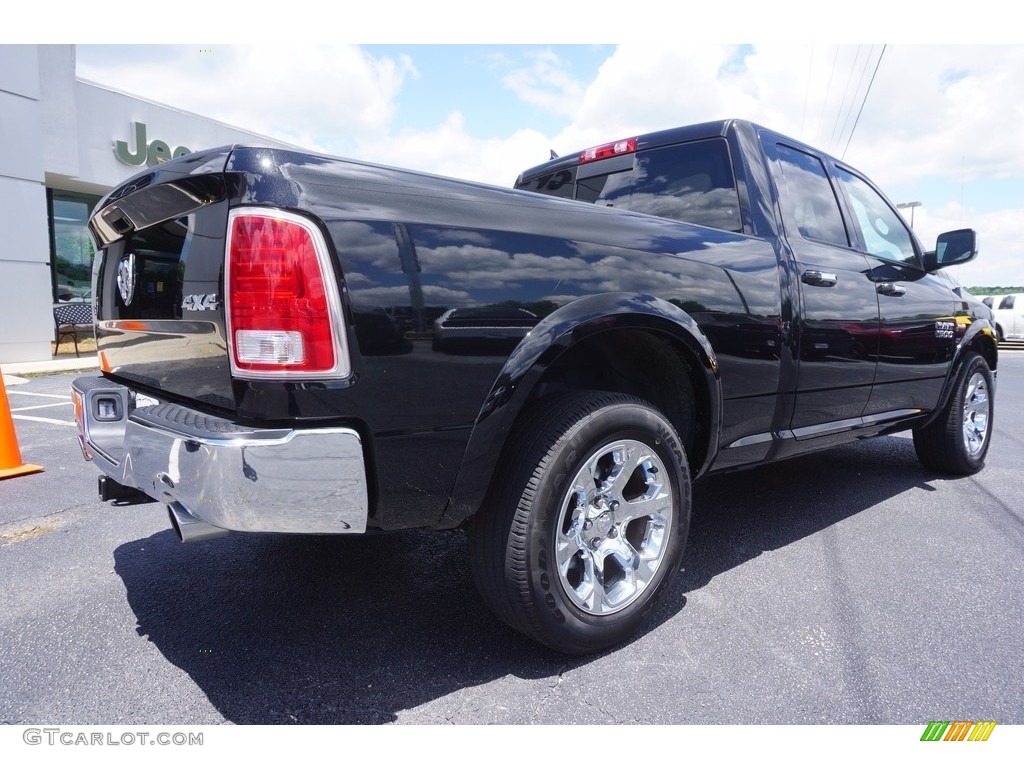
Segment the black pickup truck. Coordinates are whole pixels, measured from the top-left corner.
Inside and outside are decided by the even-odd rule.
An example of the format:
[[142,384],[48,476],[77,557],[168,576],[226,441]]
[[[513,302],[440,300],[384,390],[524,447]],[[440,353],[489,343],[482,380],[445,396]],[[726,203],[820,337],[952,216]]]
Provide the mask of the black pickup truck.
[[72,386],[83,449],[101,470],[100,495],[108,499],[140,492],[167,504],[173,529],[186,542],[235,531],[346,534],[416,528],[467,529],[473,576],[488,605],[509,625],[555,650],[582,654],[618,643],[639,629],[681,566],[690,517],[691,482],[704,475],[776,461],[866,437],[912,430],[919,459],[932,472],[964,475],[981,469],[990,440],[997,350],[989,309],[961,290],[945,269],[976,256],[973,230],[948,232],[927,252],[888,201],[866,177],[841,161],[749,122],[731,119],[638,136],[562,157],[524,172],[511,190],[294,151],[232,145],[177,158],[134,177],[101,200],[89,222],[98,246],[93,285],[101,376],[78,378]]

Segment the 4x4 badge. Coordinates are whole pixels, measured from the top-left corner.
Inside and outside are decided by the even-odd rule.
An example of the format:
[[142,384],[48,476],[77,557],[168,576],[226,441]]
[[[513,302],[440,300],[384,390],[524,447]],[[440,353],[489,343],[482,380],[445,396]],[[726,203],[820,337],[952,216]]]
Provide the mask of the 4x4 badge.
[[117,283],[119,292],[122,300],[125,306],[130,306],[134,295],[136,277],[135,256],[133,252],[130,252],[119,261],[117,276]]
[[182,304],[182,309],[187,310],[197,311],[216,310],[219,305],[218,299],[216,294],[197,294],[184,296]]

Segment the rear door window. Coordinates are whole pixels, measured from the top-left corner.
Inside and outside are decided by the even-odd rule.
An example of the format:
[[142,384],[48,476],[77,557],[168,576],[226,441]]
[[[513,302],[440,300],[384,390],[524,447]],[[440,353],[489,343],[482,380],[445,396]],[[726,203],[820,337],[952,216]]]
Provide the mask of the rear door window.
[[837,198],[820,159],[789,146],[778,144],[776,150],[786,188],[779,195],[784,217],[787,223],[805,239],[849,248],[849,240]]

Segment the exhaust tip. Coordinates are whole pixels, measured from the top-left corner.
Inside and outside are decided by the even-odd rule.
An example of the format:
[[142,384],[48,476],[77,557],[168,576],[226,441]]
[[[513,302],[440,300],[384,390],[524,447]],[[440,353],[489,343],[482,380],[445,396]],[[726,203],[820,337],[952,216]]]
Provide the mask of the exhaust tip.
[[176,501],[168,504],[168,512],[172,528],[182,543],[190,543],[218,538],[227,535],[230,531],[209,524],[191,515],[181,503]]

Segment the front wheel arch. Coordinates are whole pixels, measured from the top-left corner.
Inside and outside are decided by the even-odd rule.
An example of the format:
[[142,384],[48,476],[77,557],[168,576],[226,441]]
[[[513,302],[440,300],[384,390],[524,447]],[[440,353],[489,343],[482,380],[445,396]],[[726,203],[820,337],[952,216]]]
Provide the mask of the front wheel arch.
[[985,358],[977,352],[969,352],[956,372],[949,395],[937,415],[926,425],[913,430],[914,446],[919,459],[927,469],[944,474],[957,475],[969,475],[978,472],[983,466],[991,442],[994,407],[994,377]]

